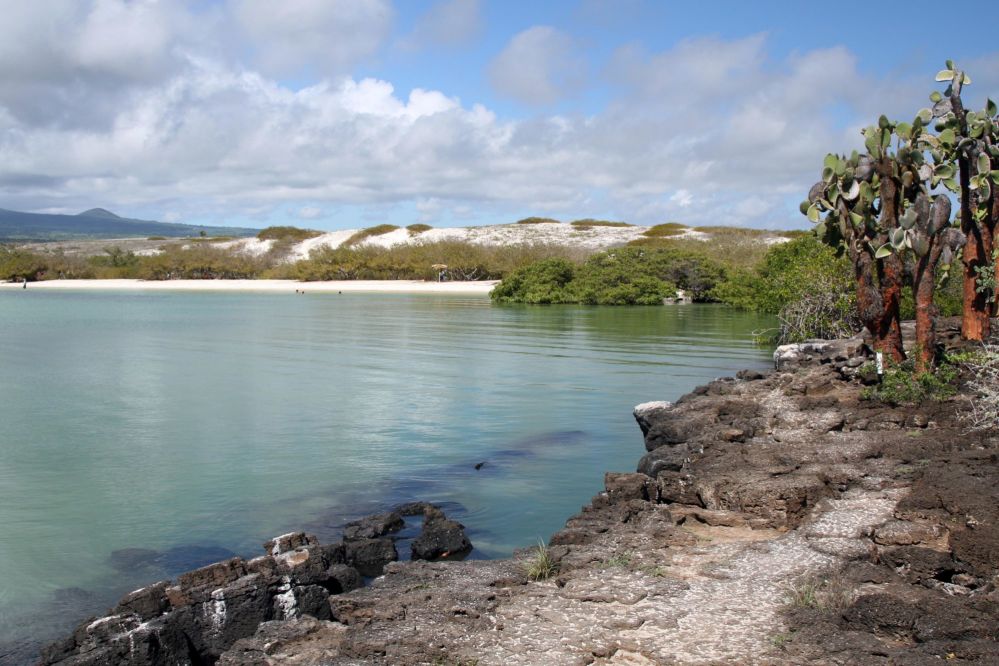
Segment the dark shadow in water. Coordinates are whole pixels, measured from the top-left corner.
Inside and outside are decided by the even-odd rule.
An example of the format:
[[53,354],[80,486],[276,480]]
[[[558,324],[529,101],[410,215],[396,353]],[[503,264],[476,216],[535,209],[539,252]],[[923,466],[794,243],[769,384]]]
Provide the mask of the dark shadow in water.
[[82,620],[102,613],[114,603],[124,590],[105,590],[99,593],[76,587],[55,589],[50,597],[30,614],[18,617],[13,625],[3,626],[4,632],[11,637],[0,641],[0,666],[25,666],[38,663],[40,649],[61,636],[69,634]]
[[197,544],[185,544],[172,547],[162,552],[145,548],[127,548],[113,551],[110,555],[109,562],[116,570],[129,573],[150,570],[171,576],[202,567],[212,563],[234,557],[236,553],[220,546]]

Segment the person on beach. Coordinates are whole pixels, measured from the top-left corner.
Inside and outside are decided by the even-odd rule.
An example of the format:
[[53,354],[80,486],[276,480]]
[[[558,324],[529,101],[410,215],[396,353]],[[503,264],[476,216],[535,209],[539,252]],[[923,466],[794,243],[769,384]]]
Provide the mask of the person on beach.
[[27,277],[23,278],[22,289],[26,289],[27,287]]

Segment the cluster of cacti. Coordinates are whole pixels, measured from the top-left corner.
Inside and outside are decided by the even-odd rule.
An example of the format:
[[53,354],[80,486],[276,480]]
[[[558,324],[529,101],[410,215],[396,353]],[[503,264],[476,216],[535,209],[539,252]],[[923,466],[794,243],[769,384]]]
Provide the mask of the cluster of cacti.
[[[936,80],[950,82],[945,93],[932,93],[933,108],[922,108],[911,122],[894,122],[882,115],[877,124],[863,130],[866,153],[847,156],[830,154],[825,157],[821,180],[812,187],[801,209],[816,226],[815,232],[826,242],[847,252],[855,268],[858,309],[879,350],[898,360],[904,357],[899,326],[899,302],[904,274],[909,277],[915,298],[919,369],[931,368],[935,346],[933,293],[937,283],[946,278],[955,259],[963,255],[965,267],[965,319],[978,308],[984,313],[984,325],[965,326],[965,338],[980,339],[987,333],[988,316],[993,312],[995,295],[981,285],[986,275],[995,275],[993,237],[999,217],[999,199],[994,194],[999,183],[999,149],[995,103],[989,100],[983,113],[965,112],[959,93],[970,78],[949,61]],[[945,189],[959,195],[961,202],[960,229],[951,220],[951,200]]]

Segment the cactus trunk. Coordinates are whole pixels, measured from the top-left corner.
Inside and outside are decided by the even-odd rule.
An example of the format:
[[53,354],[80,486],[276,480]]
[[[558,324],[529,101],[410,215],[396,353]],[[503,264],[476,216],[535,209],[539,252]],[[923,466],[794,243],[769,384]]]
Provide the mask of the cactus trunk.
[[[876,317],[864,322],[873,336],[875,348],[898,363],[905,359],[900,324],[900,307],[903,283],[903,264],[898,254],[894,253],[885,258],[875,260],[880,292],[881,308]],[[890,234],[898,225],[900,192],[892,175],[893,165],[889,158],[882,158],[878,163],[878,170],[881,177],[881,226]]]
[[917,373],[921,374],[933,371],[936,352],[935,319],[937,312],[934,302],[935,280],[936,271],[945,245],[936,238],[928,253],[917,260],[913,276],[915,305],[916,367]]
[[979,225],[974,219],[972,213],[972,194],[969,186],[970,176],[969,160],[962,156],[959,160],[961,191],[960,212],[961,228],[967,239],[963,252],[963,289],[962,336],[964,340],[983,341],[990,335],[990,317],[992,306],[989,294],[978,290],[978,275],[980,270],[988,266],[992,260],[992,234],[986,225]]

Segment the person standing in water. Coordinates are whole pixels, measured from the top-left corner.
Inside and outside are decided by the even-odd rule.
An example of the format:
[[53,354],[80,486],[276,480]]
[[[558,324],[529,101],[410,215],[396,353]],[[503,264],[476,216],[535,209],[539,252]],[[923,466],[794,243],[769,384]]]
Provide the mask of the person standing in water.
[[22,289],[26,289],[27,287],[27,280],[26,276],[23,280]]

